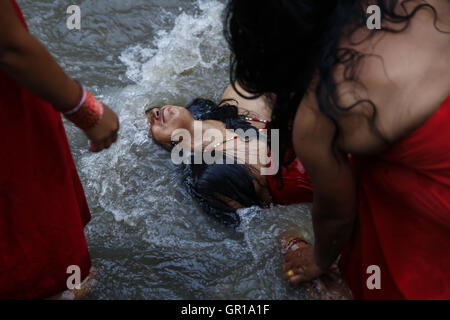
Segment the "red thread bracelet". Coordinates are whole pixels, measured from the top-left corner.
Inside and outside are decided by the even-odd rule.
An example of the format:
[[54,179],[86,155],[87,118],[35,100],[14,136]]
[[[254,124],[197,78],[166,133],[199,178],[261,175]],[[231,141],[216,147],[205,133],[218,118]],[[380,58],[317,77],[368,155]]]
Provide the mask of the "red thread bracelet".
[[294,238],[293,240],[292,238],[282,250],[282,253],[285,254],[296,244],[298,243],[302,243],[309,244],[302,238]]

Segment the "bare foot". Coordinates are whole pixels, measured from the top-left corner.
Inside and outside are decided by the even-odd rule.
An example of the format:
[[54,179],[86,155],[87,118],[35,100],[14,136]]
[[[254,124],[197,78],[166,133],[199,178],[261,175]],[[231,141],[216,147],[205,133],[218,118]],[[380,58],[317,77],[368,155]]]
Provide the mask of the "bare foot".
[[48,300],[79,300],[86,296],[90,292],[92,288],[96,283],[98,278],[98,271],[95,267],[91,267],[89,274],[83,281],[80,285],[80,289],[74,289],[70,290],[70,289],[49,298]]

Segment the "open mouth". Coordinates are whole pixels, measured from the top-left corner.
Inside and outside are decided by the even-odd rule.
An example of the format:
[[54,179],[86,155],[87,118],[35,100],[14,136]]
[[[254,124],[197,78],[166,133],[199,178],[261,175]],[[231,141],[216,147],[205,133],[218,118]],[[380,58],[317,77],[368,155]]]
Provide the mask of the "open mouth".
[[160,108],[156,106],[153,106],[145,110],[145,114],[151,118],[150,122],[151,124],[158,119],[163,125],[166,121],[166,117],[165,111],[171,107],[172,106],[165,106],[159,109],[160,110],[156,112],[156,116],[151,114],[154,109]]
[[153,109],[158,108],[160,107],[158,106],[152,106],[150,107],[145,110],[145,114],[147,115],[151,113]]

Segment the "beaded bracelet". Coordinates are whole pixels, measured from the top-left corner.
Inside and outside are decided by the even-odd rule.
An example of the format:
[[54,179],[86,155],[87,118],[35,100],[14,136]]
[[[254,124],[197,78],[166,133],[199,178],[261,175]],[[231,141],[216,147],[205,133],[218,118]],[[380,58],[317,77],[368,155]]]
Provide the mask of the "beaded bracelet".
[[74,107],[67,111],[62,112],[64,116],[76,126],[84,131],[88,130],[92,128],[98,124],[102,118],[103,114],[103,104],[97,99],[87,90],[86,91],[81,84],[77,82],[80,87],[82,91],[81,97],[79,103]]

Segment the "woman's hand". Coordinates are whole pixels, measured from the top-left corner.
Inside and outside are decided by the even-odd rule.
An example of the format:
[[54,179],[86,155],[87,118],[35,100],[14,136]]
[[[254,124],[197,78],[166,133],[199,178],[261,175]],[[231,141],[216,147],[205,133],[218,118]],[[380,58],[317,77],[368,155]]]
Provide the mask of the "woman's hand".
[[97,125],[92,128],[85,131],[85,133],[91,142],[91,146],[89,151],[94,152],[99,152],[110,147],[117,139],[118,135],[119,125],[118,115],[107,106],[103,104],[103,115],[100,121]]
[[291,284],[295,286],[300,283],[304,283],[304,288],[311,296],[321,300],[349,300],[353,299],[352,293],[348,286],[339,273],[337,265],[333,265],[326,270],[321,270],[316,263],[314,256],[314,247],[307,245],[303,245],[290,249],[285,255],[285,263],[283,267],[285,278],[289,280]]
[[284,277],[290,280],[292,285],[296,285],[304,281],[303,288],[312,297],[323,300],[342,300],[353,299],[351,291],[339,273],[337,265],[333,265],[323,272],[318,266],[314,257],[314,247],[310,246],[304,239],[298,236],[298,231],[290,230],[280,235],[278,240],[280,247],[285,259],[284,269]]
[[321,276],[325,271],[320,268],[316,262],[314,255],[314,247],[307,245],[299,247],[295,250],[289,250],[285,255],[285,263],[283,267],[283,270],[285,274],[285,278],[289,280],[291,284],[295,286],[302,282],[306,282],[311,281]]

